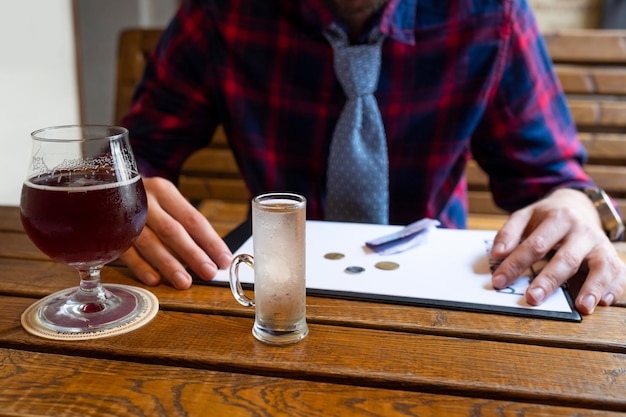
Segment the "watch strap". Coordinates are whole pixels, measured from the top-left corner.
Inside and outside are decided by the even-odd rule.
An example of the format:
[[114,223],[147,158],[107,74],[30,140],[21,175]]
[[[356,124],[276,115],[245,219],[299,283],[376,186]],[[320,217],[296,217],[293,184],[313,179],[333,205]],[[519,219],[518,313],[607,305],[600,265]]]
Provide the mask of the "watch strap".
[[600,217],[602,226],[610,240],[613,241],[621,240],[624,234],[624,224],[620,215],[612,200],[604,190],[596,187],[586,187],[581,190],[590,198]]

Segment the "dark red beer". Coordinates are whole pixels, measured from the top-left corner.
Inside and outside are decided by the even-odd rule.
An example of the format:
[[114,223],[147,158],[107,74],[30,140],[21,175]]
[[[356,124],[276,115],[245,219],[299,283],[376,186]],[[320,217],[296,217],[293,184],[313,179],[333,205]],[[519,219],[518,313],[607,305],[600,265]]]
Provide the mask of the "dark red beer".
[[70,265],[84,267],[103,265],[115,259],[128,249],[143,228],[147,215],[147,203],[143,184],[139,176],[127,181],[117,181],[113,173],[102,171],[58,171],[53,174],[31,178],[23,184],[21,199],[21,219],[26,232],[38,248],[55,260]]

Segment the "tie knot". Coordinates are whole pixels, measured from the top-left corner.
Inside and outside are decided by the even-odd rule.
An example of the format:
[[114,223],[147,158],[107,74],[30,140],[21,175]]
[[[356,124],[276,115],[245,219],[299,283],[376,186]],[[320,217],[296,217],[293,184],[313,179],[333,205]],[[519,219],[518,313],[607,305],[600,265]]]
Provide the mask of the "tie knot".
[[377,87],[380,72],[381,60],[381,48],[383,39],[383,35],[378,31],[371,36],[373,43],[369,44],[350,45],[344,31],[335,26],[331,26],[331,28],[327,31],[326,36],[333,48],[334,52],[334,65],[336,75],[345,93],[348,98],[354,98],[374,93]]

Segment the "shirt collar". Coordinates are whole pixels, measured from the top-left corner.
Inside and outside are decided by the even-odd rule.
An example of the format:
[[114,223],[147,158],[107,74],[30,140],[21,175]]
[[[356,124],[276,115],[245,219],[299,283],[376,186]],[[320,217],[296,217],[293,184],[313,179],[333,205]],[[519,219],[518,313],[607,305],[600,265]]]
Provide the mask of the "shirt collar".
[[380,28],[383,33],[389,37],[401,42],[413,45],[415,44],[415,33],[417,2],[420,0],[390,0],[385,9],[381,21]]
[[[383,11],[379,28],[388,37],[398,41],[412,45],[415,44],[416,7],[419,0],[390,0]],[[321,0],[300,0],[300,11],[302,20],[309,26],[318,28],[320,33],[329,27],[335,20],[330,10],[323,4]]]

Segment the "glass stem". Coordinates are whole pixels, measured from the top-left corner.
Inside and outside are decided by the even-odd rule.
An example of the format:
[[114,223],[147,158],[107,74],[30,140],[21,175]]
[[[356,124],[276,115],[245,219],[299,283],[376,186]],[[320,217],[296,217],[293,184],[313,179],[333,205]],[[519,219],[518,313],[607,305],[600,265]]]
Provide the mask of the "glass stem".
[[106,291],[101,284],[100,275],[101,267],[92,267],[87,269],[79,269],[80,279],[80,286],[75,295],[74,296],[75,300],[81,304],[81,310],[85,313],[90,313],[105,310],[108,297]]

